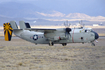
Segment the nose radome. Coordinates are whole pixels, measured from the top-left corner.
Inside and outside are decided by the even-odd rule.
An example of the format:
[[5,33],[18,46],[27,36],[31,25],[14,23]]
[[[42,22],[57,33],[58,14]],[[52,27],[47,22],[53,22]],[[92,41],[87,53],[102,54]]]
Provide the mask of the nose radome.
[[98,39],[99,37],[98,33],[94,32],[95,36],[95,39]]
[[95,39],[98,39],[99,37],[99,36],[96,32],[95,34]]
[[94,32],[96,31],[91,31],[95,34],[95,39],[98,39],[99,37],[98,33]]

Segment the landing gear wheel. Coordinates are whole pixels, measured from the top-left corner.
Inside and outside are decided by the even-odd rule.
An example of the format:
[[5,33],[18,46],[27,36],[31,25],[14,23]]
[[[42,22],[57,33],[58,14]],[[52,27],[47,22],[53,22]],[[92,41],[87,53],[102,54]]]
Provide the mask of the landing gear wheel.
[[49,46],[53,46],[54,44],[54,43],[50,41],[49,44]]
[[62,43],[62,46],[66,46],[68,44],[66,43]]
[[95,46],[95,44],[93,43],[90,45]]

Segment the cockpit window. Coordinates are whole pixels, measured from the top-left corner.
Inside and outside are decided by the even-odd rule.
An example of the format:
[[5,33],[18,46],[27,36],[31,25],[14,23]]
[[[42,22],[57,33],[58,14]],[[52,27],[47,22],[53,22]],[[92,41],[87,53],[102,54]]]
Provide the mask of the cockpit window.
[[90,29],[87,31],[91,32],[93,30]]
[[93,30],[90,31],[93,32]]

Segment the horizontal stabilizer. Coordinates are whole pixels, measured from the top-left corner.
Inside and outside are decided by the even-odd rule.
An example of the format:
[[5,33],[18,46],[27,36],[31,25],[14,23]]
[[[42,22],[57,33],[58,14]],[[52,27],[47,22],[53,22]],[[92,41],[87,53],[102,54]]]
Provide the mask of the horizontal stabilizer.
[[21,29],[31,28],[29,23],[25,23],[24,21],[19,21],[20,30]]

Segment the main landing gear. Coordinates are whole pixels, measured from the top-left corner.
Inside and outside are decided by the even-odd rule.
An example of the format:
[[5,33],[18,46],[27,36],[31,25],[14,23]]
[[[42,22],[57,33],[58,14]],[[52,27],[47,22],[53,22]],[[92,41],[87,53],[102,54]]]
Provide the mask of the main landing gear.
[[[55,44],[51,41],[49,41],[49,46],[53,46]],[[62,43],[62,46],[66,46],[68,44],[66,43]]]
[[53,46],[54,44],[51,40],[49,43],[49,46]]
[[62,46],[66,46],[68,44],[66,43],[62,43]]

